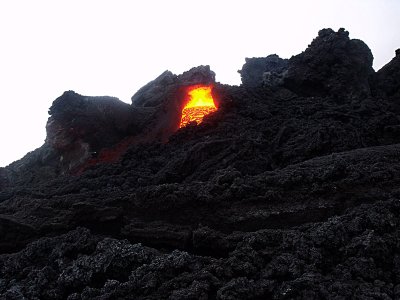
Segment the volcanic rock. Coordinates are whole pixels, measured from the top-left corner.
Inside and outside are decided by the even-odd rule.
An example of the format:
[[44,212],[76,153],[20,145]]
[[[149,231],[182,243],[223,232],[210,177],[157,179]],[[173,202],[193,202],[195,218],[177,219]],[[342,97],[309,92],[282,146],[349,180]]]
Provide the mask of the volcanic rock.
[[5,169],[0,167],[0,190],[7,185],[8,185],[8,182],[7,173]]
[[280,58],[278,55],[274,54],[266,57],[250,58],[246,58],[246,62],[243,66],[241,70],[237,71],[241,74],[242,84],[247,87],[252,88],[264,85],[269,86],[274,86],[281,85],[284,72],[287,69],[288,61],[289,60]]
[[132,105],[142,107],[154,107],[163,104],[168,96],[173,97],[177,88],[181,88],[185,86],[196,85],[211,85],[215,83],[215,73],[211,71],[209,66],[198,66],[178,76],[168,71],[164,72],[154,80],[150,82],[135,93],[132,97]]
[[164,100],[167,90],[171,88],[177,81],[177,76],[173,74],[173,73],[169,71],[165,71],[159,76],[155,79],[147,84],[136,92],[131,98],[132,102],[132,105],[140,107],[154,107],[161,104]]
[[362,41],[355,39],[350,39],[348,32],[341,28],[337,33],[330,29],[323,29],[304,52],[290,59],[288,65],[288,72],[284,80],[285,86],[301,95],[308,96],[332,96],[337,98],[346,97],[344,98],[365,97],[370,96],[370,90],[369,79],[373,73],[372,63],[373,61],[373,56],[367,45]]
[[159,141],[166,142],[170,136],[178,130],[182,113],[182,110],[186,103],[187,99],[187,88],[191,86],[204,85],[213,85],[215,82],[215,73],[211,71],[209,66],[198,66],[182,74],[177,76],[168,71],[163,73],[153,81],[149,83],[139,90],[136,94],[132,96],[132,105],[142,107],[157,107],[155,113],[145,129],[146,136],[144,141]]
[[400,97],[400,49],[396,49],[396,56],[392,60],[376,73],[375,80],[376,88],[376,92],[378,96],[380,95],[388,97],[395,99]]
[[[400,295],[400,111],[397,106],[397,57],[376,74],[371,68],[372,56],[362,41],[348,39],[348,32],[324,29],[306,51],[286,61],[274,56],[264,59],[249,59],[242,70],[243,85],[234,87],[217,83],[209,67],[197,67],[179,76],[167,71],[137,92],[131,106],[111,97],[86,97],[70,91],[56,100],[50,110],[46,144],[0,171],[0,298],[9,299],[329,299],[398,299]],[[199,84],[211,84],[218,110],[204,118],[202,124],[178,128],[187,88]],[[70,166],[77,166],[81,172],[71,172]],[[113,156],[114,160],[104,161],[105,154]]]
[[50,117],[46,126],[47,134],[46,143],[60,155],[59,160],[64,167],[63,169],[71,170],[82,164],[102,149],[109,147],[114,145],[125,137],[138,132],[143,126],[145,122],[142,115],[136,110],[132,110],[129,105],[122,102],[115,98],[109,97],[88,97],[80,95],[72,91],[68,91],[54,101],[49,110]]
[[264,58],[254,58],[248,59],[240,72],[244,86],[252,88],[260,86],[283,86],[302,96],[331,96],[337,98],[349,98],[368,97],[371,92],[369,81],[374,72],[372,68],[373,57],[369,48],[362,41],[349,38],[349,33],[341,28],[337,33],[331,29],[323,29],[304,52],[287,60],[275,55],[271,55]]
[[211,85],[215,83],[215,73],[211,71],[209,66],[198,66],[180,75],[175,75],[167,71],[139,90],[132,98],[132,105],[127,104],[114,97],[94,97],[84,96],[72,91],[68,91],[54,101],[49,110],[50,116],[46,125],[47,137],[44,145],[26,156],[23,160],[14,163],[6,170],[0,172],[0,187],[6,183],[8,177],[12,177],[12,181],[22,180],[18,174],[25,173],[25,178],[30,174],[32,181],[39,177],[50,178],[61,173],[79,173],[89,166],[102,162],[111,162],[119,159],[130,144],[161,141],[166,142],[170,136],[178,130],[180,123],[180,116],[187,97],[187,87],[195,85]]

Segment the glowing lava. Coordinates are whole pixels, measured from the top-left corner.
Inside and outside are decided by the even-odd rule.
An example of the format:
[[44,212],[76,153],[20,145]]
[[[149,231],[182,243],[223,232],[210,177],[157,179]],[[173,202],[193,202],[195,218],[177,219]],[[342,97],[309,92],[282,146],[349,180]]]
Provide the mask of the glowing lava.
[[204,116],[208,114],[217,110],[212,95],[211,90],[212,90],[211,86],[196,86],[188,90],[189,101],[183,109],[182,112],[182,116],[180,124],[180,128],[184,127],[190,122],[195,121],[198,125],[202,122]]

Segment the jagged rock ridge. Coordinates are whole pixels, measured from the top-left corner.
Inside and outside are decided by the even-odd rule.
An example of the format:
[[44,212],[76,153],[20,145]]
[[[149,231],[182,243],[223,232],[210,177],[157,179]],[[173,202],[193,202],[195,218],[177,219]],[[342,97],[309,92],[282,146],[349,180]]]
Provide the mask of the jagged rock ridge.
[[[377,73],[372,70],[372,53],[362,41],[349,39],[347,31],[324,29],[304,52],[287,60],[274,56],[247,60],[241,71],[243,85],[236,87],[215,83],[214,74],[208,67],[199,67],[177,76],[167,71],[137,92],[130,106],[110,97],[94,98],[67,92],[52,104],[46,144],[0,172],[0,293],[4,299],[190,299],[393,299],[400,298],[400,184],[400,131],[399,82],[395,76],[399,71],[398,55]],[[177,129],[186,85],[212,83],[219,110],[205,118],[201,125]],[[102,152],[114,157],[107,163],[99,159]],[[81,168],[79,176],[68,174],[77,167]]]

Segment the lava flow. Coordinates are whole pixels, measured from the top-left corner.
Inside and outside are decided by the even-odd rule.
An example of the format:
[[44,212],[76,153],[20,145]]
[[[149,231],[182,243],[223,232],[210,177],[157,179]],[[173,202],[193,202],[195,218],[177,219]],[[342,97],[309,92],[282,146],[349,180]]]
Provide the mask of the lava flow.
[[188,93],[189,101],[185,106],[182,111],[182,116],[180,124],[180,128],[185,127],[189,123],[194,121],[199,125],[202,121],[204,116],[208,114],[217,110],[212,95],[211,90],[212,90],[211,86],[196,86],[189,89]]

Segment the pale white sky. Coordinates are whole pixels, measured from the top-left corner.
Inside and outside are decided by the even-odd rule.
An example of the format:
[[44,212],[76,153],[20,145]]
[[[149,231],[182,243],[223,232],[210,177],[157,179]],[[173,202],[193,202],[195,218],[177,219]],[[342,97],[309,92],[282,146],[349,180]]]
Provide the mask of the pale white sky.
[[223,83],[240,84],[240,78],[237,71],[243,65],[245,57],[263,57],[275,53],[286,59],[303,51],[322,28],[330,27],[336,30],[344,26],[350,33],[350,38],[360,38],[370,46],[375,58],[373,67],[377,70],[394,56],[395,49],[400,48],[400,0],[263,0],[204,0],[200,1],[186,0],[107,0],[0,0],[0,150],[0,166],[4,166],[42,145],[45,138],[45,125],[48,117],[47,112],[53,100],[67,90],[72,90],[85,95],[111,95],[130,103],[130,97],[142,86],[168,69],[177,74],[201,64],[209,64],[217,75],[217,80]]

